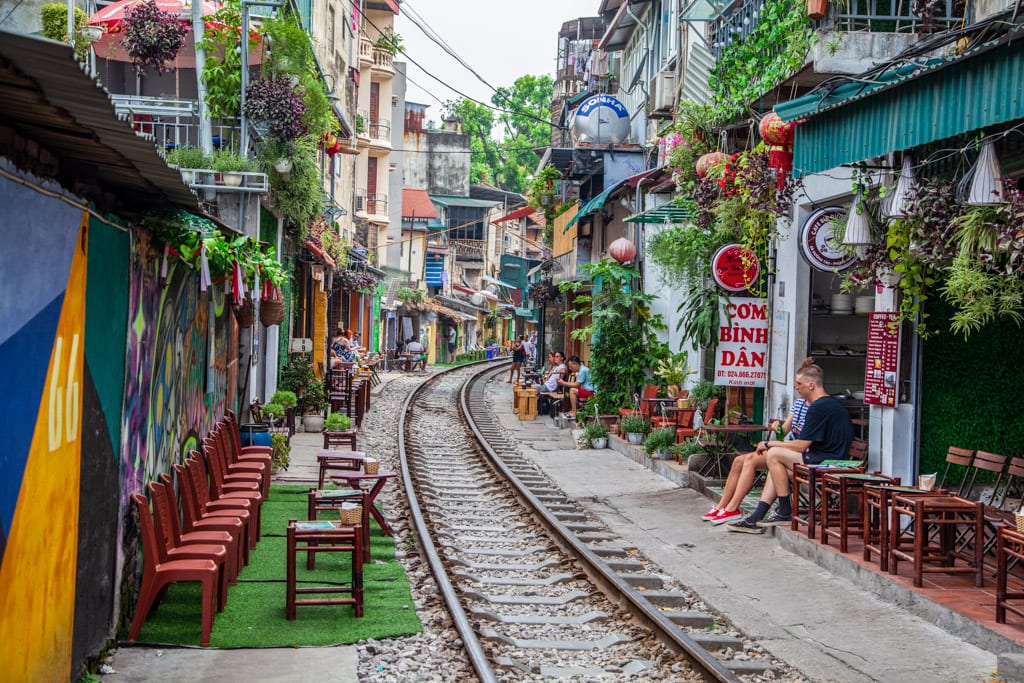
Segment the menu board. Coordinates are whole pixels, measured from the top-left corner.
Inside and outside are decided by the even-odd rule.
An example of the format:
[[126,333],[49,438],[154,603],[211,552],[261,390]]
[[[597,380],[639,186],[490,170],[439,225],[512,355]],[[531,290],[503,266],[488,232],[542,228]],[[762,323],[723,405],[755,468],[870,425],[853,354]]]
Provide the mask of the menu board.
[[864,404],[885,406],[896,406],[899,384],[899,360],[901,326],[897,321],[898,314],[891,312],[870,313],[869,319],[864,388]]

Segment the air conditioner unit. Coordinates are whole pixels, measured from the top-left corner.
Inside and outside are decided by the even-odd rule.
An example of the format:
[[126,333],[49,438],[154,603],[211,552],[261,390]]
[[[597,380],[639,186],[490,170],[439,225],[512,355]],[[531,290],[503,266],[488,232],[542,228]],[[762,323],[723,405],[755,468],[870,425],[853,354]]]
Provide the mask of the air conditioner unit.
[[670,72],[659,72],[655,77],[653,81],[653,86],[651,90],[651,107],[653,111],[665,111],[671,109],[675,103],[676,74]]

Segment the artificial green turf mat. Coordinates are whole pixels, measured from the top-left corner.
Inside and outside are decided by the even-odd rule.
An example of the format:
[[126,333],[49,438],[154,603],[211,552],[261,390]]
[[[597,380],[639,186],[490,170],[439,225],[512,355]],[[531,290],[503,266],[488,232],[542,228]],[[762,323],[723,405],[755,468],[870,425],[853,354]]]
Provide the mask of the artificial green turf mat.
[[[285,620],[286,530],[288,519],[306,519],[308,486],[274,486],[262,509],[262,538],[239,577],[238,585],[229,586],[226,610],[216,615],[211,641],[211,647],[229,648],[240,647],[252,648],[350,643],[369,638],[377,639],[418,633],[422,627],[415,611],[408,580],[401,566],[394,558],[394,539],[384,536],[371,517],[371,561],[364,565],[364,616],[356,619],[351,605],[297,606],[295,621]],[[149,617],[140,634],[139,643],[199,645],[201,636],[200,583],[189,582],[171,585],[162,603]],[[351,579],[349,553],[319,553],[316,559],[316,569],[311,572],[305,569],[305,553],[297,553],[297,580],[300,586],[311,579],[322,585],[332,582],[347,584]]]

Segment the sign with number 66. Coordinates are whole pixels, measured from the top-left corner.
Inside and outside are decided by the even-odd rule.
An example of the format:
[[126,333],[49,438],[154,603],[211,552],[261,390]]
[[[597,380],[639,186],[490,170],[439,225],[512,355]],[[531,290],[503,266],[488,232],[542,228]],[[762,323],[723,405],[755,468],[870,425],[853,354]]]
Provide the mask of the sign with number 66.
[[51,453],[64,444],[76,441],[78,437],[80,410],[80,383],[78,377],[78,370],[80,334],[73,335],[65,365],[64,336],[57,336],[52,371],[49,382],[48,426],[48,448]]

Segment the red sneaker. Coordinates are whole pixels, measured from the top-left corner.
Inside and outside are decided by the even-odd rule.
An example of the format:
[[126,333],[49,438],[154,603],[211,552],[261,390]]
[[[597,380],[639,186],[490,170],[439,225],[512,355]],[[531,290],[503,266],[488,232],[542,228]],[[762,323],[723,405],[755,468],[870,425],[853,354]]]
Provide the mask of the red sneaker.
[[742,516],[740,510],[729,511],[722,510],[712,519],[710,521],[712,525],[719,525],[739,520]]
[[710,521],[719,514],[720,510],[715,507],[713,507],[701,517],[702,521]]

